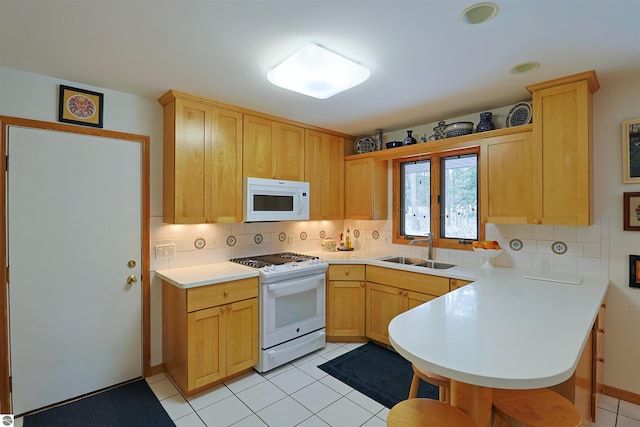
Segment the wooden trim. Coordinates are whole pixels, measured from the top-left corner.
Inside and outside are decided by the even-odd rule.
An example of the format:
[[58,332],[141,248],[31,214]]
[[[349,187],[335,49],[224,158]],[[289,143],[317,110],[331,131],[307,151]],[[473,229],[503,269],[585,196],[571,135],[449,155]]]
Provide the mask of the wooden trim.
[[591,93],[595,93],[600,87],[596,74],[594,70],[584,72],[575,74],[555,79],[526,86],[526,89],[531,93],[541,90],[566,84],[573,83],[585,80],[588,82],[589,88]]
[[608,385],[604,385],[602,394],[619,399],[638,405],[640,405],[640,394],[628,391]]
[[[141,143],[141,170],[142,202],[141,211],[142,233],[141,237],[142,277],[142,337],[143,372],[144,376],[150,376],[155,372],[150,365],[150,239],[150,138],[146,136],[93,128],[6,116],[0,116],[0,149],[2,153],[0,165],[6,172],[6,163],[7,147],[6,142],[8,126],[18,126],[37,129],[49,130],[132,141]],[[10,374],[9,362],[8,309],[3,309],[0,318],[0,413],[11,413],[9,380]],[[0,242],[6,242],[6,173],[0,173]],[[8,297],[6,268],[0,268],[0,306],[8,308]],[[0,258],[7,267],[7,253],[5,244],[0,244]]]
[[147,373],[145,373],[145,377],[149,377],[155,375],[165,372],[166,372],[166,368],[163,362],[158,365],[150,366],[148,371],[148,375]]
[[319,127],[260,112],[220,102],[206,98],[171,89],[156,100],[163,106],[169,103],[175,98],[180,98],[209,105],[215,107],[222,108],[238,112],[244,114],[248,114],[269,120],[278,122],[320,132],[338,136],[347,139],[352,143],[356,138],[352,135],[344,134],[333,130]]

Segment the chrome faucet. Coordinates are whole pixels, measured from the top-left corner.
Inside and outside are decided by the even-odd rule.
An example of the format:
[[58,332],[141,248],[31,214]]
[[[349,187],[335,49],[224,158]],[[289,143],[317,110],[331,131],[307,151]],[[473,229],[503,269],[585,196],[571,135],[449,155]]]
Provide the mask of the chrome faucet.
[[409,243],[410,246],[412,246],[419,243],[428,243],[428,260],[433,260],[433,236],[431,232],[427,233],[427,234],[425,239],[412,239]]

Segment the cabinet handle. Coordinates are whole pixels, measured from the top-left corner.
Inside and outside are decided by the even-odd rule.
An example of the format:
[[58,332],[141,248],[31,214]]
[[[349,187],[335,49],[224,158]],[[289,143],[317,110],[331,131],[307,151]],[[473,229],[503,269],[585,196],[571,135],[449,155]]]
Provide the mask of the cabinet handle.
[[399,289],[397,293],[397,294],[401,296],[403,291]]
[[223,293],[226,298],[229,294],[230,292],[227,288]]
[[360,287],[365,287],[365,282],[360,282]]
[[595,357],[596,362],[603,363],[604,363],[604,358],[600,357]]
[[597,329],[597,332],[600,333],[604,334],[605,333],[605,329],[603,328],[599,329]]
[[540,220],[537,218],[536,217],[533,221],[534,224],[540,224]]
[[607,309],[605,308],[607,308],[606,303],[607,302],[605,302],[601,304],[601,308]]
[[345,276],[349,276],[349,274],[350,274],[348,269],[345,269]]

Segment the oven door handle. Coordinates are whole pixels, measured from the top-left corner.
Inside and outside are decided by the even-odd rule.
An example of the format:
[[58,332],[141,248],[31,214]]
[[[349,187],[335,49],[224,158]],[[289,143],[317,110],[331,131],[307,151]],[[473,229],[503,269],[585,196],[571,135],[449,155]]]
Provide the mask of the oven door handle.
[[315,289],[324,284],[324,275],[318,275],[310,277],[305,277],[298,279],[293,279],[279,283],[267,284],[267,291],[275,296],[283,296],[306,291],[308,290]]

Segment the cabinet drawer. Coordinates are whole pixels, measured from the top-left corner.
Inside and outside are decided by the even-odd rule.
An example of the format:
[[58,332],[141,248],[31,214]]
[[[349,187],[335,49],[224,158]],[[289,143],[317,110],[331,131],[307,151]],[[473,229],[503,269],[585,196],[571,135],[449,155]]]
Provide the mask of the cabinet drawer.
[[239,280],[188,289],[187,292],[187,311],[190,312],[220,305],[234,302],[258,296],[258,278],[248,278]]
[[345,264],[343,265],[330,265],[328,271],[328,280],[355,280],[353,281],[365,280],[365,265],[351,265]]
[[438,296],[443,295],[449,291],[449,279],[445,277],[435,276],[425,274],[409,272],[404,271],[373,266],[367,266],[366,271],[366,278],[367,282],[373,282],[392,286],[417,292]]

